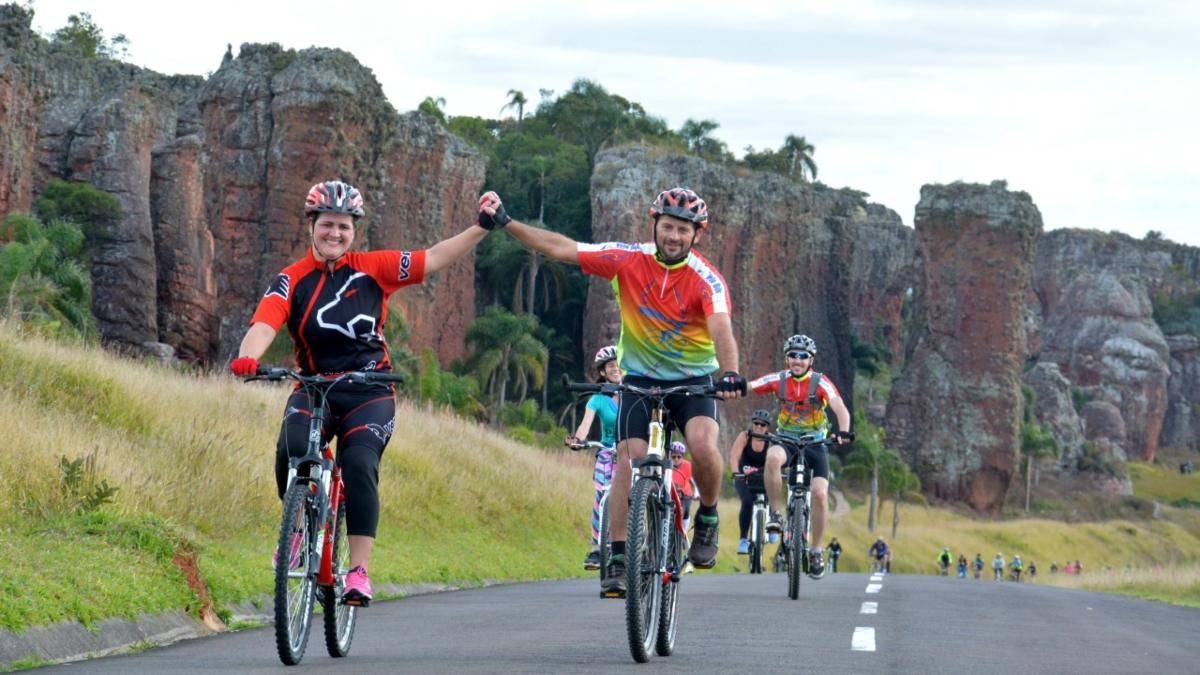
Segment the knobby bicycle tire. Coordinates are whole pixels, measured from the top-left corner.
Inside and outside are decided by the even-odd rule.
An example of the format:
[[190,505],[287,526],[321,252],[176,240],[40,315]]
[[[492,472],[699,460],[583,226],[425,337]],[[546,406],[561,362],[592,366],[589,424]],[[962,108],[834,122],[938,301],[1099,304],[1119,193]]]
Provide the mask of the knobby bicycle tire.
[[805,571],[804,559],[807,553],[806,547],[807,516],[802,501],[796,499],[799,503],[794,506],[789,522],[788,581],[788,597],[794,600],[799,599],[800,580]]
[[[297,480],[288,490],[284,498],[275,569],[275,590],[274,607],[276,644],[279,657],[285,665],[297,665],[304,656],[311,627],[314,604],[315,572],[312,568],[314,559],[314,528],[313,517],[308,507],[311,488],[309,483]],[[300,566],[295,570],[291,569],[290,556],[292,535],[298,521],[300,522],[301,544]]]
[[599,575],[602,582],[606,576],[611,556],[609,501],[608,497],[611,492],[605,492],[600,507],[599,515],[600,519],[599,528],[600,535],[599,542],[599,555],[600,559],[599,570]]
[[661,520],[657,482],[652,479],[639,479],[633,487],[629,512],[625,557],[627,590],[626,595],[626,619],[628,640],[632,656],[638,663],[646,663],[656,640],[661,598],[661,579],[657,573]]
[[764,550],[766,540],[764,510],[755,508],[753,512],[752,535],[750,550],[750,574],[762,574],[764,570],[763,566]]
[[655,647],[656,653],[662,656],[670,656],[673,652],[677,627],[676,613],[678,596],[678,587],[681,576],[683,560],[683,551],[682,536],[676,528],[674,509],[668,509],[661,520],[663,527],[667,527],[670,533],[666,571],[671,575],[670,580],[662,584],[662,598],[660,606],[657,636]]
[[328,654],[336,658],[344,657],[349,654],[357,619],[357,606],[341,604],[341,596],[345,586],[345,578],[349,568],[349,557],[348,536],[345,515],[345,501],[339,505],[332,541],[332,564],[335,582],[333,586],[324,588],[322,598],[325,640]]

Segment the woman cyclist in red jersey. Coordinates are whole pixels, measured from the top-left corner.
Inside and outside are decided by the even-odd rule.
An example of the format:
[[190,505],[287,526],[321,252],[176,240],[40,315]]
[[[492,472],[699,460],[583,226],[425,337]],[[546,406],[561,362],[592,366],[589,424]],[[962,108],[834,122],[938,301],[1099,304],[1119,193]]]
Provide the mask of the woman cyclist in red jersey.
[[[306,197],[303,214],[309,219],[310,247],[305,256],[277,274],[258,305],[230,370],[238,377],[256,374],[259,360],[285,323],[294,345],[297,369],[306,375],[364,370],[392,370],[383,330],[389,295],[403,286],[417,284],[470,252],[488,231],[477,223],[426,250],[352,251],[358,218],[364,216],[364,199],[358,190],[342,181],[332,180],[313,185]],[[366,573],[379,519],[378,470],[381,455],[394,429],[395,399],[391,386],[360,386],[336,385],[328,394],[330,418],[327,434],[338,438],[338,456],[345,487],[350,564],[343,601],[354,604],[368,604],[373,593]],[[275,472],[280,498],[285,490],[290,456],[304,455],[312,403],[304,392],[297,390],[287,402],[277,445]]]

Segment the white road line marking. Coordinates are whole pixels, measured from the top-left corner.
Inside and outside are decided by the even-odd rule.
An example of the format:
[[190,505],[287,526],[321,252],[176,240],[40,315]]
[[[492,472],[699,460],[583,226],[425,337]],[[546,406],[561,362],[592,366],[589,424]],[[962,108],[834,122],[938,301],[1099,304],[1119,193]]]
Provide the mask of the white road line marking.
[[860,614],[876,614],[878,607],[878,602],[863,602],[861,606]]
[[882,584],[869,584],[866,588],[866,593],[879,593],[882,587]]
[[870,576],[870,581],[875,582],[882,582],[883,578],[883,575],[879,574],[875,574]]
[[852,651],[866,651],[875,652],[875,629],[872,627],[856,627],[853,634],[851,647]]

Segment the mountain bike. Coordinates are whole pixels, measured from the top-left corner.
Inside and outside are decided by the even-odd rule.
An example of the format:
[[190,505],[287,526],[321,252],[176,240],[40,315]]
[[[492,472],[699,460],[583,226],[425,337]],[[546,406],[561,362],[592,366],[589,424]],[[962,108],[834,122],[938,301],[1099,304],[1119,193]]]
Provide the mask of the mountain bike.
[[[598,547],[600,555],[599,578],[603,580],[607,572],[608,565],[611,555],[611,544],[609,538],[608,498],[611,487],[611,482],[601,489],[601,497],[598,511],[599,515],[599,521],[598,530],[600,534]],[[577,451],[588,449],[594,450],[598,452],[608,446],[595,441],[586,441],[581,443],[568,445],[572,450]]]
[[788,584],[788,598],[798,600],[801,576],[810,573],[808,555],[811,538],[811,470],[804,464],[805,452],[809,446],[828,444],[828,440],[814,434],[795,437],[770,433],[760,433],[751,431],[749,436],[767,441],[768,445],[780,445],[787,451],[787,457],[783,469],[788,485],[786,523],[781,543],[776,553],[775,566],[787,570]]
[[[348,372],[335,377],[309,376],[284,368],[261,369],[245,381],[294,379],[310,397],[313,407],[309,428],[307,451],[303,457],[291,457],[280,526],[275,566],[274,605],[276,646],[281,661],[286,665],[297,665],[304,656],[310,631],[315,602],[322,604],[326,648],[331,657],[344,657],[349,653],[357,618],[357,606],[340,603],[348,571],[349,553],[341,472],[333,453],[322,432],[328,413],[327,394],[333,386],[343,382],[362,385],[402,382],[404,378],[400,374],[377,372]],[[298,549],[298,555],[292,556],[293,549]]]
[[646,388],[624,383],[573,383],[564,378],[567,390],[580,393],[631,394],[642,396],[651,408],[646,458],[633,462],[633,485],[631,489],[625,557],[626,577],[626,624],[628,641],[633,658],[640,663],[648,662],[651,649],[663,657],[673,653],[677,629],[676,615],[678,592],[685,552],[681,502],[672,480],[672,465],[666,453],[672,426],[666,413],[665,400],[672,395],[717,397],[714,385],[684,385]]
[[[764,570],[764,551],[767,543],[766,526],[769,515],[767,498],[763,484],[763,477],[760,473],[754,474],[734,473],[733,478],[747,480],[747,487],[756,495],[752,513],[750,531],[748,532],[749,548],[748,552],[750,565],[749,570],[750,574],[762,574]],[[775,571],[781,570],[777,560],[775,566]]]

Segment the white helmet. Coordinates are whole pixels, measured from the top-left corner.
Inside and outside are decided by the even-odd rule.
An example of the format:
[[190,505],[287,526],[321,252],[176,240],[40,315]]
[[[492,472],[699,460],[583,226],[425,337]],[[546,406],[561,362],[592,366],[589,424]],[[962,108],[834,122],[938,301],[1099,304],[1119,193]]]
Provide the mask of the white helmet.
[[596,352],[594,359],[594,366],[601,367],[605,365],[610,361],[616,360],[617,356],[617,350],[615,345],[607,345]]

